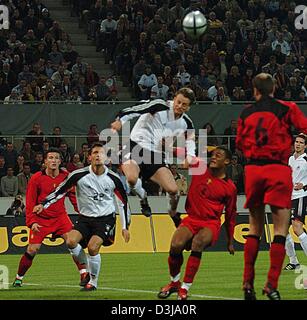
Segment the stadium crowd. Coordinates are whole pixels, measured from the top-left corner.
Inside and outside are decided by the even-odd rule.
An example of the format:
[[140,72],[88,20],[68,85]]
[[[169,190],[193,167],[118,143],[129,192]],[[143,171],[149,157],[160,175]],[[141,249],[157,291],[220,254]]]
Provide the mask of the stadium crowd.
[[[306,32],[295,29],[295,1],[281,0],[221,0],[217,1],[207,0],[172,0],[166,1],[152,0],[103,1],[99,0],[72,0],[73,11],[87,26],[89,39],[95,39],[97,50],[105,52],[105,62],[113,64],[116,74],[120,75],[124,84],[132,88],[134,98],[141,99],[157,98],[170,99],[181,86],[189,86],[195,91],[198,101],[246,101],[252,98],[251,85],[252,77],[261,72],[271,73],[277,83],[277,97],[286,100],[307,101],[307,66],[306,62],[307,50]],[[198,42],[189,40],[182,29],[182,19],[189,12],[197,9],[206,15],[208,23],[208,29]]]
[[[307,44],[306,33],[295,28],[295,1],[281,0],[221,0],[217,1],[207,0],[172,0],[166,1],[150,0],[71,0],[72,13],[80,17],[81,22],[86,24],[88,38],[95,40],[97,51],[104,52],[105,63],[111,63],[116,75],[121,77],[124,86],[132,87],[132,99],[152,99],[156,98],[171,99],[176,91],[183,86],[189,86],[195,91],[198,101],[244,101],[252,99],[251,84],[252,77],[262,71],[272,74],[277,83],[277,97],[286,100],[307,101]],[[37,0],[4,0],[0,2],[9,7],[10,17],[10,30],[0,29],[0,99],[6,103],[16,103],[42,101],[56,103],[64,101],[78,103],[85,101],[117,101],[117,90],[114,84],[110,86],[105,75],[98,75],[91,65],[86,64],[74,49],[69,35],[50,15],[48,8]],[[196,42],[191,41],[183,32],[181,23],[185,14],[196,9],[204,13],[208,21],[208,28],[204,35]]]
[[[71,0],[72,14],[77,16],[86,26],[89,39],[95,41],[97,50],[104,53],[105,63],[110,63],[125,86],[132,87],[132,99],[171,99],[176,91],[183,86],[191,87],[194,91],[198,101],[243,101],[252,99],[252,78],[259,72],[268,72],[275,78],[277,86],[276,97],[286,100],[307,101],[307,35],[294,27],[296,1],[256,0],[183,1],[135,0],[119,1],[105,0]],[[83,101],[117,101],[115,87],[110,87],[105,76],[99,76],[74,49],[68,33],[50,16],[48,8],[37,0],[5,0],[0,2],[10,8],[10,30],[0,29],[0,99],[5,103],[43,102],[60,103],[64,101],[79,103]],[[23,161],[26,168],[25,172],[36,172],[42,163],[42,152],[51,146],[59,147],[63,154],[64,164],[70,170],[85,164],[84,150],[95,140],[95,130],[82,147],[83,151],[73,150],[61,137],[61,128],[55,126],[53,134],[57,137],[45,139],[39,137],[39,143],[33,138],[26,139],[22,150],[16,151],[14,145],[8,143],[0,150],[0,177],[15,176],[23,172]],[[208,30],[196,43],[188,39],[182,30],[181,22],[186,13],[198,9],[208,18]],[[236,153],[228,172],[237,184],[239,191],[243,189],[243,172],[244,159]],[[230,140],[217,138],[211,123],[203,126],[210,130],[208,141],[211,146],[226,144],[235,153],[234,137]],[[231,121],[230,127],[225,129],[224,135],[236,135],[236,121]],[[34,125],[30,135],[40,132]],[[11,181],[17,179],[9,178],[4,180]],[[153,195],[155,187],[151,186]]]

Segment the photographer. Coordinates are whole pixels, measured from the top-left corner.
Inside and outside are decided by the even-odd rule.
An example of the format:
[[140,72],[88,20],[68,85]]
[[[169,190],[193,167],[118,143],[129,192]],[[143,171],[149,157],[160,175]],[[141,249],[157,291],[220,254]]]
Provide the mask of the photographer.
[[17,195],[11,205],[10,208],[7,209],[6,214],[7,215],[21,216],[25,216],[25,206],[23,201],[23,197],[21,195]]

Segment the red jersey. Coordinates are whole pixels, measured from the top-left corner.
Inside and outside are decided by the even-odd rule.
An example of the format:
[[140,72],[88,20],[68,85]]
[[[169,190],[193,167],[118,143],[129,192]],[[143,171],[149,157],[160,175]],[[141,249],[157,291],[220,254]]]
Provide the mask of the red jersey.
[[225,206],[225,220],[228,230],[228,234],[232,239],[234,230],[236,214],[237,190],[233,182],[229,178],[221,179],[213,176],[209,168],[208,168],[204,174],[200,175],[193,175],[190,187],[188,193],[185,206],[186,211],[190,217],[199,220],[215,221],[219,223]]
[[293,126],[300,132],[307,133],[307,119],[304,114],[295,103],[278,100],[270,97],[264,97],[253,104],[246,107],[242,112],[238,122],[238,126],[236,142],[237,148],[242,151],[247,160],[254,164],[269,163],[282,163],[287,165],[293,141],[291,133],[291,126]]
[[[26,223],[29,228],[32,224],[36,222],[36,217],[41,217],[49,219],[56,218],[62,215],[67,214],[64,203],[66,198],[64,197],[55,203],[50,205],[47,209],[43,209],[43,211],[38,215],[33,212],[34,206],[39,204],[60,184],[65,180],[69,173],[68,171],[60,169],[59,175],[54,178],[47,175],[45,171],[41,171],[33,174],[29,181],[27,188],[26,195]],[[76,212],[78,212],[76,197],[74,192],[69,192],[68,195],[70,200],[73,205]]]

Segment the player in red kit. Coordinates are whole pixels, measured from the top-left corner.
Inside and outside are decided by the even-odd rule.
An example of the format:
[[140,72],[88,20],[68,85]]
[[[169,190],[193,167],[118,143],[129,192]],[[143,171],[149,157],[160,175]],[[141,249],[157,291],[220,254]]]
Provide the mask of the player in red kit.
[[244,296],[246,300],[255,300],[254,279],[254,268],[259,248],[259,241],[264,229],[265,203],[271,206],[274,229],[274,238],[270,248],[270,266],[266,283],[263,290],[270,300],[280,300],[280,295],[277,289],[280,274],[285,256],[285,242],[288,232],[291,203],[291,196],[293,188],[291,169],[288,165],[288,159],[291,152],[291,147],[293,140],[291,133],[291,125],[301,132],[307,133],[307,119],[295,103],[274,99],[274,81],[270,74],[260,73],[253,80],[255,103],[246,107],[239,117],[236,143],[238,149],[242,151],[247,161],[245,168],[245,186],[246,200],[245,207],[250,210],[249,218],[250,228],[244,248],[244,267],[243,284]]
[[[28,185],[26,195],[26,225],[30,228],[29,237],[29,244],[25,253],[21,258],[17,274],[13,286],[18,287],[22,286],[22,280],[25,274],[32,264],[34,258],[39,250],[44,239],[49,234],[56,236],[60,236],[66,240],[68,234],[72,229],[73,225],[66,211],[64,203],[65,198],[52,205],[39,214],[33,213],[33,208],[38,204],[61,183],[65,180],[69,173],[68,171],[60,169],[61,160],[60,151],[54,148],[50,148],[45,155],[45,163],[46,169],[42,171],[35,173],[31,178]],[[80,285],[85,285],[89,279],[89,275],[86,269],[86,257],[84,252],[85,259],[81,263],[75,259],[74,260],[81,274],[81,280]],[[68,196],[76,211],[78,211],[76,199],[74,192],[70,192]]]
[[[188,216],[182,220],[179,226],[172,237],[170,250],[168,260],[171,282],[160,290],[158,297],[162,299],[166,298],[172,293],[177,292],[179,300],[186,300],[188,295],[188,291],[199,268],[203,250],[217,242],[221,227],[221,222],[220,218],[225,207],[225,224],[228,241],[227,247],[230,254],[234,254],[233,240],[236,212],[237,191],[234,184],[226,175],[226,166],[231,162],[231,152],[223,147],[217,147],[212,153],[209,165],[206,171],[200,175],[193,175],[191,184],[188,193],[185,208]],[[180,281],[180,270],[183,263],[183,251],[186,245],[192,239],[191,253],[188,259],[182,285]]]

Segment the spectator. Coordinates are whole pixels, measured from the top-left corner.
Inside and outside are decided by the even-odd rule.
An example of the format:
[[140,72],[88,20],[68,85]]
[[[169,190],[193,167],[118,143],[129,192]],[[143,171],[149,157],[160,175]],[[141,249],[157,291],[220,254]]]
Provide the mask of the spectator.
[[166,101],[168,99],[168,95],[169,87],[163,84],[163,78],[162,76],[158,76],[157,79],[157,85],[154,85],[151,89],[150,99],[162,99]]
[[41,151],[39,151],[35,153],[34,159],[32,163],[31,164],[31,173],[33,174],[37,172],[42,170],[44,165],[43,154]]
[[88,158],[89,154],[89,146],[87,142],[86,143],[82,143],[81,150],[79,153],[80,159],[80,160],[83,164],[84,166],[88,166],[89,164]]
[[109,63],[110,61],[112,64],[113,54],[116,43],[114,40],[116,37],[117,21],[113,19],[113,15],[112,11],[107,13],[107,18],[102,21],[100,27],[100,31],[98,35],[96,47],[96,51],[98,52],[102,50],[105,52],[105,63]]
[[0,181],[2,177],[6,176],[7,172],[7,166],[5,162],[5,159],[3,155],[0,155]]
[[78,94],[82,99],[84,101],[88,101],[89,88],[88,87],[85,83],[85,78],[84,76],[80,76],[78,82],[77,86],[76,84],[76,89],[78,90]]
[[23,144],[23,146],[19,153],[21,155],[24,157],[25,162],[31,162],[33,161],[35,156],[35,152],[31,147],[31,143],[29,141],[25,140]]
[[230,72],[226,80],[226,85],[229,92],[232,92],[235,87],[239,87],[242,88],[243,86],[243,81],[241,76],[239,72],[239,70],[237,66],[232,66],[230,70]]
[[5,80],[0,76],[0,100],[3,101],[6,97],[10,96],[10,93],[11,91],[7,83],[3,81]]
[[219,88],[223,86],[221,79],[217,79],[215,82],[215,85],[211,86],[208,90],[208,97],[212,100],[216,100],[218,89]]
[[176,76],[179,80],[180,85],[183,87],[190,83],[191,79],[191,75],[187,72],[186,72],[184,64],[180,64],[178,68],[178,72],[177,72]]
[[[42,132],[41,125],[38,123],[34,123],[31,131],[28,132],[27,135],[32,137],[28,137],[27,136],[26,141],[30,142],[31,146],[31,149],[36,152],[42,150],[43,138],[44,133]],[[25,156],[25,160],[28,161],[28,158],[27,160]]]
[[3,62],[2,70],[0,73],[0,77],[2,77],[5,83],[7,83],[10,89],[11,89],[17,85],[17,76],[14,71],[11,70],[10,65],[10,64],[5,62],[4,64]]
[[109,96],[106,99],[107,102],[108,100],[108,104],[116,104],[119,100],[117,95],[117,91],[116,89],[112,89]]
[[157,80],[156,76],[152,73],[151,68],[148,64],[145,68],[145,73],[143,74],[138,82],[138,86],[140,90],[140,99],[145,100],[149,99],[150,95],[151,89],[154,85],[157,85]]
[[15,168],[15,167],[17,163],[17,159],[18,155],[17,152],[14,147],[13,143],[9,142],[8,142],[6,146],[6,148],[2,153],[5,159],[5,164],[6,162],[7,167],[11,167]]
[[212,124],[209,122],[208,122],[203,126],[202,130],[203,129],[207,130],[207,146],[210,147],[218,146],[219,144],[217,136],[216,138],[216,133],[214,128]]
[[272,50],[275,50],[276,46],[279,45],[281,46],[281,51],[285,56],[289,55],[290,51],[291,51],[289,43],[285,40],[284,39],[284,34],[278,31],[276,40],[272,42]]
[[65,168],[70,161],[71,163],[72,157],[71,153],[66,142],[62,142],[60,145],[59,149],[61,153],[62,160],[62,164]]
[[93,66],[91,65],[87,65],[85,74],[84,75],[85,79],[85,83],[89,88],[97,85],[99,81],[99,77],[97,73],[93,70]]
[[87,141],[89,146],[90,146],[95,142],[99,141],[99,134],[98,129],[96,124],[91,124],[88,131],[87,136]]
[[53,129],[52,136],[48,138],[48,140],[50,147],[59,148],[61,144],[61,143],[65,142],[65,140],[62,136],[61,127],[57,126],[56,125]]
[[31,171],[31,167],[30,163],[26,162],[23,165],[23,171],[18,174],[17,173],[18,187],[18,194],[20,194],[24,196],[26,195],[26,190],[29,180],[30,179],[32,175]]
[[173,176],[175,181],[178,188],[178,194],[181,195],[186,195],[187,193],[188,186],[187,185],[187,181],[185,177],[180,173],[178,171],[177,165],[173,164],[171,165],[170,166],[170,170]]
[[63,103],[65,100],[65,96],[62,95],[61,87],[60,86],[56,86],[53,93],[49,99],[50,103],[56,104],[59,103]]
[[76,62],[71,68],[73,76],[76,74],[79,76],[82,75],[84,75],[86,71],[87,64],[82,62],[82,57],[77,55]]
[[234,154],[233,154],[231,162],[226,168],[227,176],[233,181],[237,188],[237,190],[239,194],[243,194],[244,192],[244,170],[242,165],[238,163],[238,155]]
[[80,161],[80,157],[78,153],[75,153],[72,158],[72,161],[67,164],[67,167],[66,167],[69,172],[72,172],[80,168],[84,167],[84,164]]
[[233,136],[231,137],[224,137],[222,141],[222,144],[227,146],[231,151],[233,153],[235,152],[236,146],[235,142],[237,133],[237,124],[238,126],[237,120],[232,119],[231,122],[230,127],[228,127],[225,129],[223,134],[226,136]]
[[14,197],[17,195],[18,191],[18,180],[16,176],[14,176],[14,168],[8,166],[7,171],[7,175],[1,178],[1,190],[2,196],[7,197]]

